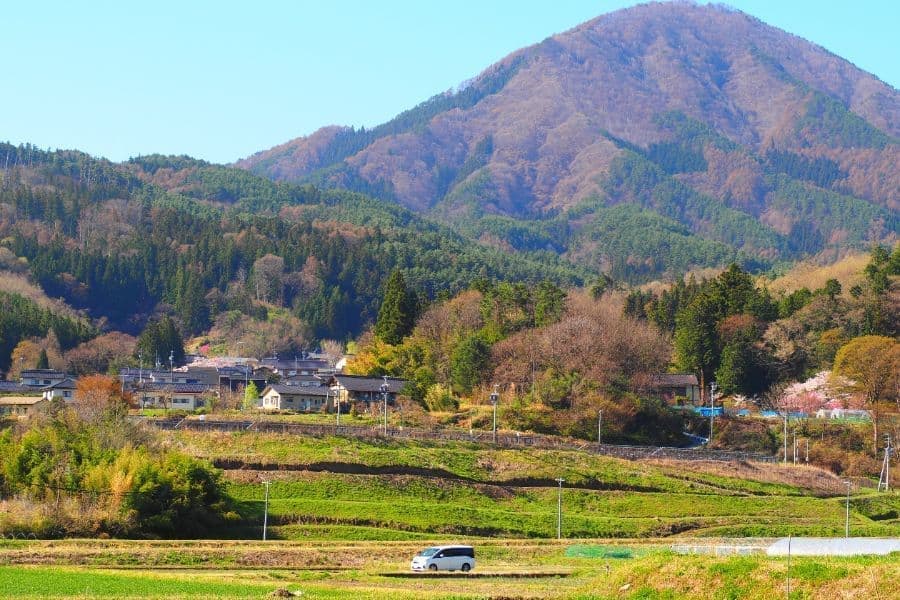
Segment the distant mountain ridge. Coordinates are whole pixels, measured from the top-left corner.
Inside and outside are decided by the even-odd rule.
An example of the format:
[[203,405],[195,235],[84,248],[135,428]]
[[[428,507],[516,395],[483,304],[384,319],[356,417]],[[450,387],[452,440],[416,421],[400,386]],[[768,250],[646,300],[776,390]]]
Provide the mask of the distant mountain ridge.
[[[365,192],[441,218],[473,237],[504,248],[552,250],[596,269],[657,274],[743,257],[770,263],[828,250],[897,239],[900,202],[900,92],[818,46],[770,26],[741,12],[720,7],[662,3],[644,5],[607,14],[507,56],[456,92],[442,94],[369,131],[331,126],[237,162],[237,166],[277,180],[304,181]],[[640,229],[638,247],[628,247],[635,230],[609,226],[618,220]]]

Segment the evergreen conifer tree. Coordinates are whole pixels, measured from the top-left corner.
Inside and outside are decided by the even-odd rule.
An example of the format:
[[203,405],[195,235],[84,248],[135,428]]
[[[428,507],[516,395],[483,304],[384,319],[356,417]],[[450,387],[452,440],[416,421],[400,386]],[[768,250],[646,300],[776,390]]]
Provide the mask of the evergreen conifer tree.
[[403,276],[399,270],[395,270],[386,282],[384,296],[379,312],[375,327],[375,335],[386,343],[394,345],[399,343],[404,337],[410,333],[415,323],[416,311],[416,299],[414,294],[407,289]]
[[49,369],[49,361],[46,349],[42,349],[39,356],[36,366],[37,369]]

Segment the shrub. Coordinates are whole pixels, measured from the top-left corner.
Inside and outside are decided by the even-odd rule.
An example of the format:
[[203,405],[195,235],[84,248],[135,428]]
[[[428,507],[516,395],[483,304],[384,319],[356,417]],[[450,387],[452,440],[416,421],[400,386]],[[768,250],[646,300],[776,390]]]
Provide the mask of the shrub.
[[426,392],[424,400],[426,405],[430,411],[439,412],[452,411],[458,409],[458,400],[454,398],[450,390],[446,387],[439,384],[435,384],[430,386]]

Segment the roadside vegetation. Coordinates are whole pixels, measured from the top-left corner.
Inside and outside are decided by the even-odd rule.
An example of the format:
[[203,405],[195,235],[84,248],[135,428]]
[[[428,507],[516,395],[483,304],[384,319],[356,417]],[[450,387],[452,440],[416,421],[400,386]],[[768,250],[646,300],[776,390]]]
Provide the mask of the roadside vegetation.
[[47,412],[15,425],[0,433],[0,534],[43,537],[88,536],[200,536],[238,516],[228,512],[228,500],[220,473],[205,462],[168,448],[150,431],[128,420],[126,400],[117,381],[100,375],[79,379],[74,408],[55,403]]
[[[886,597],[878,592],[900,575],[897,557],[834,558],[793,557],[789,573],[787,560],[756,554],[745,556],[678,555],[662,546],[600,540],[572,542],[476,541],[479,565],[470,577],[395,577],[407,569],[410,556],[431,542],[424,540],[415,542],[324,542],[316,545],[278,542],[246,544],[216,543],[117,543],[101,550],[81,542],[66,542],[49,547],[39,541],[0,546],[0,565],[0,589],[18,598],[78,597],[83,598],[258,598],[275,594],[277,589],[306,598],[342,598],[349,594],[361,598],[473,598],[496,597],[671,599],[706,597],[768,599],[785,595],[788,574],[791,580],[792,597],[809,598],[844,597]],[[40,566],[20,566],[25,559]]]

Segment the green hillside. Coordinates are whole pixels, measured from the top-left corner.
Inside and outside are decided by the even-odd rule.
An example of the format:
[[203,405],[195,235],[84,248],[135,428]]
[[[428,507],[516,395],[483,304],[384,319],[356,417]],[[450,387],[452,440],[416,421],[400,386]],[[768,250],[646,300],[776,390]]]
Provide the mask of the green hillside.
[[[263,324],[275,317],[289,320],[294,335],[279,342],[282,351],[296,350],[323,337],[343,339],[359,334],[376,317],[383,281],[398,268],[423,302],[465,289],[477,278],[537,283],[545,279],[566,285],[580,284],[587,273],[557,258],[511,255],[478,244],[394,204],[343,191],[323,191],[314,187],[274,183],[240,170],[213,165],[185,157],[144,156],[120,165],[73,151],[42,151],[30,146],[17,146],[0,145],[0,152],[11,157],[0,181],[0,203],[7,215],[0,227],[0,246],[50,297],[59,298],[113,328],[137,334],[149,317],[164,311],[176,317],[185,336],[206,332],[224,314],[242,315]],[[1,365],[22,336],[7,335]],[[46,334],[46,326],[36,333],[22,325],[23,335]]]

